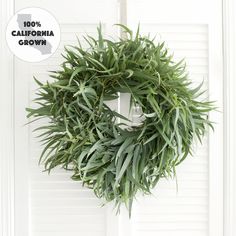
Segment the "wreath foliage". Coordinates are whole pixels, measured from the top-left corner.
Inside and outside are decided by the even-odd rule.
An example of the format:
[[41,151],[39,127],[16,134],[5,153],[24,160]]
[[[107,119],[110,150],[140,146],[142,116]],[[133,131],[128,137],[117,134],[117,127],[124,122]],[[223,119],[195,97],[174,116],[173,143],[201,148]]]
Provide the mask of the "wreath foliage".
[[[50,76],[54,78],[53,82],[43,83],[37,80],[39,87],[35,101],[39,106],[35,108],[27,108],[28,117],[41,118],[48,118],[48,124],[37,129],[42,131],[41,137],[45,146],[39,161],[45,164],[45,170],[50,171],[57,166],[61,167],[72,172],[72,180],[81,181],[86,186],[93,189],[97,197],[102,198],[107,202],[114,200],[118,209],[123,202],[131,210],[133,200],[138,190],[148,195],[161,178],[173,177],[175,173],[175,167],[183,161],[191,151],[191,146],[195,137],[201,140],[208,126],[213,126],[208,119],[208,112],[214,109],[213,103],[208,101],[200,101],[199,96],[203,93],[200,86],[193,88],[186,72],[184,61],[175,62],[163,43],[156,43],[148,37],[141,36],[138,29],[135,34],[125,26],[120,25],[127,34],[127,38],[116,41],[103,38],[101,27],[98,27],[98,40],[88,35],[85,39],[89,45],[89,49],[84,49],[79,42],[77,46],[66,48],[65,61],[61,66],[61,70],[52,72]],[[136,126],[121,124],[120,120],[128,120],[106,105],[106,101],[119,98],[119,93],[131,93],[130,106],[140,106],[142,110],[142,121],[140,125]]]

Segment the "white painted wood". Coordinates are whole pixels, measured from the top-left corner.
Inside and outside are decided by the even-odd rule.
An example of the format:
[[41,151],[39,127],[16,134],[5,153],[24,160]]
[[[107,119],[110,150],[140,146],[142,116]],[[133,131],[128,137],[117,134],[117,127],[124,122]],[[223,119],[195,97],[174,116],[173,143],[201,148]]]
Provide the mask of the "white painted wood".
[[119,236],[119,217],[114,209],[114,205],[111,203],[109,203],[106,207],[106,236]]
[[223,71],[223,55],[222,44],[223,46],[222,37],[222,1],[219,0],[210,5],[209,11],[211,14],[209,17],[208,29],[209,35],[209,43],[208,47],[209,53],[209,80],[208,84],[209,92],[209,98],[214,101],[218,101],[217,102],[218,111],[210,112],[209,118],[216,123],[215,131],[210,133],[209,138],[209,236],[223,236],[223,177],[224,155],[223,151],[224,145],[224,141],[223,130],[224,126],[223,119],[223,88],[224,84]]
[[[116,0],[87,1],[77,0],[59,1],[15,0],[16,10],[30,6],[38,6],[46,9],[55,15],[61,24],[63,36],[59,51],[49,59],[40,63],[26,63],[13,58],[6,47],[5,38],[5,29],[6,23],[13,11],[14,5],[13,1],[1,0],[1,52],[0,57],[5,63],[1,70],[2,75],[1,82],[5,85],[0,87],[1,107],[4,112],[0,117],[1,130],[0,143],[0,168],[1,174],[0,217],[0,236],[40,236],[91,235],[122,236],[131,235],[144,236],[156,235],[163,236],[183,236],[187,235],[200,236],[223,236],[223,218],[222,209],[223,185],[222,181],[223,153],[222,113],[212,113],[211,118],[217,122],[215,134],[211,132],[205,140],[203,146],[199,147],[194,158],[189,158],[178,171],[179,192],[176,194],[175,181],[161,182],[159,186],[156,197],[139,198],[134,208],[132,221],[128,219],[127,212],[123,209],[120,217],[116,217],[111,206],[104,208],[97,207],[99,202],[90,191],[69,180],[69,175],[60,170],[55,171],[51,176],[41,173],[36,163],[41,149],[32,134],[33,125],[29,126],[23,126],[27,121],[23,111],[33,97],[35,86],[32,79],[32,74],[43,80],[47,78],[45,71],[56,67],[60,60],[59,53],[65,43],[71,43],[75,41],[74,33],[94,32],[96,24],[100,21],[104,24],[109,35],[117,35],[118,31],[112,24],[118,22],[119,14],[117,10],[119,6]],[[209,89],[209,98],[217,101],[218,108],[223,111],[222,96],[223,82],[222,78],[221,21],[221,0],[182,0],[176,1],[146,0],[128,0],[128,24],[135,29],[140,21],[142,31],[154,33],[159,32],[167,42],[171,50],[175,51],[177,59],[185,56],[194,82],[198,82],[204,77],[207,82],[205,86]],[[232,34],[235,24],[230,22],[233,18],[234,0],[225,1],[225,25],[226,29],[225,44],[225,63],[227,83],[226,95],[227,129],[227,149],[225,210],[225,236],[235,236],[235,178],[234,143],[235,117],[233,104],[235,83],[235,58],[234,54],[235,44]],[[117,104],[112,104],[122,113],[128,112],[124,95]],[[13,67],[15,63],[14,73],[15,79],[13,81]]]
[[[44,8],[51,12],[60,23],[61,29],[61,42],[58,50],[51,58],[39,63],[28,63],[15,59],[15,137],[16,141],[15,146],[15,156],[16,166],[15,170],[16,180],[16,197],[15,201],[16,219],[15,225],[16,229],[16,236],[65,236],[70,234],[70,236],[79,235],[91,236],[96,234],[98,236],[109,236],[114,235],[119,232],[116,227],[116,222],[112,220],[117,218],[114,212],[109,211],[110,208],[101,207],[103,202],[97,199],[91,190],[81,186],[81,184],[70,179],[70,173],[59,169],[52,171],[49,177],[47,173],[42,173],[42,168],[37,165],[39,155],[42,149],[38,141],[35,137],[33,130],[39,124],[33,123],[28,126],[22,126],[27,122],[25,108],[33,105],[32,100],[35,96],[37,86],[33,80],[33,76],[42,81],[49,79],[47,71],[58,69],[63,59],[60,55],[65,45],[72,44],[76,44],[77,36],[84,42],[81,37],[87,33],[97,37],[97,27],[100,21],[103,26],[105,33],[117,37],[118,33],[118,29],[112,25],[117,22],[118,16],[116,0],[88,1],[76,0],[71,0],[58,2],[52,1],[40,1],[16,0],[16,10],[32,5]],[[117,109],[117,103],[112,105]],[[104,12],[104,8],[108,10]]]
[[[127,0],[118,0],[119,6],[119,22],[120,24],[127,25]],[[121,27],[120,30],[120,37],[122,38],[126,37],[126,36],[123,31]]]
[[224,236],[234,236],[236,232],[236,226],[235,222],[236,216],[236,172],[235,174],[236,166],[235,156],[236,138],[236,127],[235,123],[236,117],[235,102],[236,81],[235,83],[236,73],[236,66],[235,68],[236,58],[235,54],[236,52],[236,19],[235,15],[236,11],[236,5],[234,0],[223,0],[223,12],[224,42],[224,73],[225,87],[224,91],[225,95],[224,112],[225,116],[225,130],[224,134],[225,140],[224,139],[225,147],[225,171],[224,178],[225,176],[224,186],[225,192],[224,199],[224,211],[225,215],[224,222]]
[[[132,230],[131,234],[124,234],[128,235],[149,236],[147,235],[171,236],[187,235],[206,236],[223,236],[223,126],[222,113],[215,112],[210,115],[211,119],[216,122],[216,128],[214,133],[210,132],[206,138],[202,147],[198,144],[196,152],[193,158],[188,158],[177,170],[178,183],[179,183],[178,193],[175,192],[175,183],[171,181],[161,181],[155,192],[154,197],[146,198],[140,198],[138,203],[134,204],[134,217],[130,223]],[[147,1],[139,0],[130,0],[128,3],[128,25],[135,29],[140,21],[142,32],[146,33],[157,34],[157,39],[166,41],[170,50],[174,52],[176,58],[185,57],[190,74],[190,78],[197,83],[204,79],[205,81],[204,87],[208,89],[210,100],[216,100],[220,111],[223,111],[223,103],[222,50],[222,29],[221,25],[222,17],[221,1],[203,0],[198,1],[188,0],[171,1],[151,0]]]
[[11,0],[7,1],[0,1],[0,17],[1,21],[0,32],[0,63],[1,75],[0,79],[1,83],[0,90],[0,105],[1,109],[0,122],[0,127],[1,131],[0,138],[0,236],[14,236],[14,105],[13,101],[14,97],[14,85],[13,74],[14,70],[13,57],[9,51],[7,45],[5,38],[5,30],[7,25],[8,19],[13,15],[14,2]]

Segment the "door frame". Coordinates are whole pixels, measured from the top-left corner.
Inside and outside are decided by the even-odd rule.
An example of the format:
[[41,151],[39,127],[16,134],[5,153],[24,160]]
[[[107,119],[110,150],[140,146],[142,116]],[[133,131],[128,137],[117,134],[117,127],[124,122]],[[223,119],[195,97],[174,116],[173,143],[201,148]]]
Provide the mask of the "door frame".
[[14,236],[14,59],[7,46],[5,38],[5,34],[7,23],[14,12],[14,0],[1,0],[0,6],[1,10],[0,14],[1,18],[0,39],[0,47],[1,75],[0,98],[0,105],[1,109],[0,122],[1,131],[0,138],[0,214],[0,236]]
[[236,232],[236,226],[235,222],[236,216],[236,161],[235,157],[236,155],[236,126],[235,122],[236,118],[236,108],[235,104],[236,96],[236,65],[235,67],[236,59],[236,19],[235,15],[236,11],[236,4],[234,0],[223,0],[222,4],[223,8],[223,52],[224,80],[224,236],[234,236]]
[[[14,175],[14,89],[14,58],[7,47],[5,37],[5,31],[9,18],[14,14],[14,0],[1,0],[1,27],[0,35],[1,43],[0,47],[1,75],[1,84],[5,86],[0,86],[0,103],[2,110],[0,118],[1,131],[0,140],[0,189],[1,193],[0,198],[0,236],[14,236]],[[223,126],[224,130],[223,137],[224,159],[222,163],[218,160],[215,166],[210,168],[215,168],[214,173],[221,168],[220,164],[224,165],[224,236],[233,236],[236,231],[236,226],[234,223],[236,216],[236,167],[235,154],[236,126],[235,122],[236,118],[236,108],[233,102],[236,98],[235,92],[236,90],[236,81],[235,83],[236,69],[234,63],[236,63],[236,58],[234,54],[236,51],[236,34],[235,30],[236,24],[235,9],[236,5],[233,0],[222,0],[223,11],[223,50],[224,54],[223,61],[223,70],[224,76],[223,85],[224,89],[223,100],[223,111],[224,117]],[[218,197],[211,205],[221,205],[222,198]],[[214,191],[210,193],[210,199],[214,199],[214,193],[218,192]],[[211,143],[211,149],[213,150],[215,143]],[[220,215],[216,221],[222,219]],[[222,211],[220,209],[214,211]]]

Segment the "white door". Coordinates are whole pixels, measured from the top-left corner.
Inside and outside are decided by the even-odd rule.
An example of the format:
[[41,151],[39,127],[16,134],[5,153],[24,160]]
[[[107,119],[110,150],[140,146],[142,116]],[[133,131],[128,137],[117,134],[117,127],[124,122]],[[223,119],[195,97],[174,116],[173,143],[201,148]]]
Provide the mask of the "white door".
[[[69,0],[65,1],[47,0],[15,0],[15,11],[31,6],[44,8],[51,12],[60,23],[61,29],[61,44],[58,51],[50,58],[40,63],[27,63],[15,58],[14,63],[14,109],[15,119],[14,128],[15,167],[14,171],[15,179],[15,236],[73,236],[77,235],[90,236],[188,236],[223,236],[222,193],[222,170],[223,166],[222,143],[222,113],[212,113],[211,117],[217,124],[214,133],[210,132],[204,141],[202,146],[198,146],[194,157],[190,157],[177,169],[178,183],[178,192],[176,192],[175,181],[161,181],[151,197],[139,197],[133,208],[132,220],[128,219],[125,209],[118,218],[110,207],[100,207],[101,202],[88,190],[77,183],[70,180],[68,173],[59,169],[55,171],[49,176],[41,171],[37,163],[41,148],[32,131],[36,125],[23,126],[27,121],[25,107],[29,107],[34,96],[36,86],[33,80],[33,75],[40,80],[46,80],[48,75],[47,71],[54,70],[61,61],[60,55],[64,45],[76,43],[76,35],[80,36],[85,33],[96,34],[96,27],[100,21],[103,26],[107,35],[118,36],[117,28],[112,26],[115,23],[119,22],[119,7],[118,0]],[[221,4],[221,0],[180,0],[176,1],[166,0],[127,0],[127,23],[131,28],[136,29],[139,22],[141,26],[141,32],[145,34],[150,33],[167,42],[168,47],[174,52],[177,59],[185,57],[191,79],[198,83],[204,79],[211,100],[216,100],[218,107],[222,109],[222,87]],[[124,113],[127,109],[126,97],[122,96],[117,109]]]
[[91,190],[84,188],[77,182],[70,180],[70,173],[59,169],[52,172],[50,176],[38,166],[38,158],[42,149],[37,139],[35,138],[36,134],[32,132],[37,124],[23,125],[27,122],[25,108],[31,106],[37,87],[33,79],[33,76],[42,81],[48,80],[48,71],[59,69],[59,66],[63,60],[62,53],[65,45],[69,45],[76,44],[77,40],[76,35],[83,41],[81,36],[87,34],[97,37],[97,27],[100,21],[105,32],[112,36],[117,36],[117,28],[112,25],[118,21],[118,6],[116,1],[112,0],[106,0],[96,1],[88,0],[84,1],[80,0],[54,1],[15,0],[15,11],[31,6],[44,8],[53,14],[60,24],[61,32],[61,42],[58,50],[53,56],[46,60],[39,63],[28,63],[15,58],[15,178],[15,184],[16,188],[15,195],[15,228],[16,236],[79,236],[77,235],[91,236],[95,235],[102,236],[106,235],[108,216],[106,207],[101,207],[102,202],[98,200]]
[[[137,236],[213,236],[223,236],[222,191],[223,154],[222,149],[223,144],[222,133],[222,114],[216,112],[211,114],[210,118],[217,123],[215,133],[210,132],[203,142],[203,145],[198,144],[196,148],[194,157],[189,157],[182,165],[177,168],[178,192],[175,186],[175,180],[171,181],[162,180],[157,187],[153,196],[143,198],[141,196],[134,206],[133,217],[128,227],[130,235]],[[140,21],[141,27],[141,32],[154,36],[158,39],[166,42],[169,49],[174,53],[174,57],[178,60],[185,57],[190,78],[197,84],[204,80],[204,85],[208,92],[210,99],[217,101],[217,106],[221,107],[223,86],[222,81],[222,30],[221,15],[222,9],[220,0],[213,1],[209,0],[180,0],[176,1],[166,0],[152,0],[148,1],[142,0],[128,0],[127,14],[128,25],[135,27]]]

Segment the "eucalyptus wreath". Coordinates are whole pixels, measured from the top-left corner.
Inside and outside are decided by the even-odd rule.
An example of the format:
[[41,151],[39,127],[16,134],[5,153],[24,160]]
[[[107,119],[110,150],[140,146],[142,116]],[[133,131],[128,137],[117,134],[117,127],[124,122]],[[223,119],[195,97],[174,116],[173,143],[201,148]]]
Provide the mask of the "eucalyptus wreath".
[[[47,118],[47,124],[39,127],[35,130],[42,130],[40,136],[45,147],[40,158],[40,163],[44,163],[45,170],[50,172],[54,168],[59,166],[71,172],[73,180],[80,181],[87,187],[92,189],[98,198],[105,199],[105,202],[115,201],[117,210],[123,202],[131,212],[132,203],[138,191],[148,195],[161,178],[175,177],[175,169],[192,151],[192,144],[195,139],[201,140],[206,131],[208,126],[212,127],[212,123],[208,119],[208,112],[214,109],[214,103],[205,100],[201,101],[199,97],[202,93],[201,86],[194,88],[188,77],[184,61],[174,62],[164,43],[155,43],[154,39],[140,35],[139,30],[134,34],[130,29],[123,25],[120,25],[128,36],[124,39],[112,40],[103,37],[101,27],[98,27],[98,40],[88,35],[84,38],[89,45],[85,50],[78,40],[78,45],[65,48],[64,60],[59,71],[54,71],[49,74],[54,80],[43,83],[35,79],[39,86],[37,97],[34,102],[38,104],[37,108],[27,108],[28,117],[41,118]],[[120,122],[128,119],[109,107],[107,101],[117,99],[121,93],[129,93],[131,97],[129,103],[130,108],[139,106],[142,111],[140,125],[132,125],[132,122]]]

